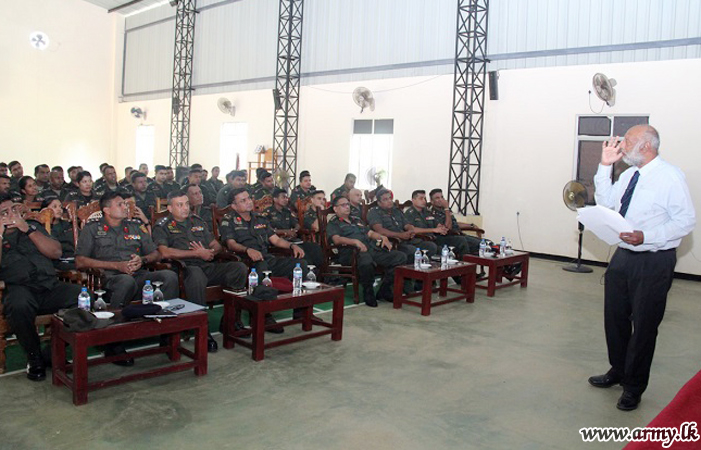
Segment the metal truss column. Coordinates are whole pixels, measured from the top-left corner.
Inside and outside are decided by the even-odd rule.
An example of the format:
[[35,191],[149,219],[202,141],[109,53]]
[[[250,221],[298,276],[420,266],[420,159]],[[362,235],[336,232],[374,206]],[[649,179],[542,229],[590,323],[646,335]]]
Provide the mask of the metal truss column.
[[190,112],[192,87],[192,75],[196,8],[196,0],[178,0],[176,17],[173,77],[169,165],[175,167],[189,165]]
[[293,186],[296,180],[300,83],[302,32],[303,0],[279,0],[279,16],[275,95],[279,97],[279,103],[275,109],[273,146],[274,154],[274,167],[277,175],[276,180],[286,188]]
[[455,207],[461,214],[479,214],[479,197],[481,154],[483,137],[483,126],[486,72],[488,0],[458,0],[453,106],[448,196],[448,201],[451,208]]

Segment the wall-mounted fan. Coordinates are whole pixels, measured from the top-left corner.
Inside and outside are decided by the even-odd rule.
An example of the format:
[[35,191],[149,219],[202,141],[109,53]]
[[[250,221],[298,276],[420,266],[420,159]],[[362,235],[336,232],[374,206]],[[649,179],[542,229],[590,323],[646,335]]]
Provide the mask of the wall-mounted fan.
[[[575,180],[567,182],[563,190],[563,200],[568,209],[575,211],[579,208],[584,207],[588,196],[586,187],[581,183]],[[576,264],[568,265],[563,267],[563,270],[578,273],[588,273],[592,272],[592,268],[581,265],[582,241],[584,226],[581,222],[578,225],[578,252]]]
[[217,105],[219,109],[222,113],[228,114],[232,116],[235,116],[236,110],[235,106],[233,105],[231,101],[225,98],[219,98],[217,102]]
[[50,41],[47,35],[40,31],[35,31],[30,34],[30,44],[35,48],[41,50],[45,50],[49,45]]
[[361,114],[364,109],[369,107],[371,111],[375,111],[375,101],[372,92],[368,89],[364,87],[358,87],[353,91],[352,96],[354,101],[357,105],[361,107]]
[[275,185],[283,189],[289,189],[289,182],[290,176],[288,172],[279,168],[274,171],[273,176]]
[[131,115],[135,118],[137,119],[141,119],[145,120],[146,118],[146,110],[142,110],[141,108],[137,107],[132,107],[130,111]]
[[615,79],[609,78],[605,75],[601,73],[596,73],[593,77],[592,84],[597,97],[606,103],[609,107],[614,106],[616,93],[614,87],[617,84]]
[[374,185],[378,187],[382,185],[382,180],[386,177],[387,173],[384,169],[378,169],[373,166],[366,170],[365,175],[366,181],[368,185]]

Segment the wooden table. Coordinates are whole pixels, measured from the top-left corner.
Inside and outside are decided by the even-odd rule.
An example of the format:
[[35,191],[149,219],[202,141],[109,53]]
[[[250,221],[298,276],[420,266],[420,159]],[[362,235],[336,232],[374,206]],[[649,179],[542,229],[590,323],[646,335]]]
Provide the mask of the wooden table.
[[[480,283],[476,285],[477,288],[486,289],[489,297],[495,296],[495,290],[518,284],[522,287],[527,287],[528,278],[529,256],[529,252],[524,252],[514,251],[512,255],[508,255],[504,257],[481,257],[477,255],[464,255],[462,260],[475,264],[488,267],[488,273],[487,284]],[[503,270],[505,266],[511,265],[521,263],[521,272],[511,281],[503,282],[504,275]]]
[[[431,268],[425,269],[415,269],[413,265],[400,266],[395,268],[393,307],[398,310],[405,304],[421,307],[421,314],[425,316],[430,315],[431,307],[440,305],[464,299],[469,303],[474,302],[476,277],[476,268],[475,264],[459,262],[441,267],[440,263],[431,263]],[[403,294],[404,278],[423,281],[423,286],[421,293]],[[448,292],[455,292],[462,295],[431,303],[432,292],[438,292],[440,297],[446,297]],[[448,277],[461,277],[461,289],[447,288]],[[435,280],[439,280],[439,287],[434,289],[432,285]],[[421,302],[414,301],[409,299],[421,296]]]
[[[159,323],[152,320],[140,320],[113,324],[107,327],[83,332],[72,332],[65,329],[61,320],[54,316],[52,320],[52,381],[54,386],[66,385],[73,391],[73,404],[80,405],[87,403],[89,391],[133,381],[186,370],[193,368],[195,375],[200,376],[207,374],[207,339],[208,321],[206,312],[198,311],[163,320]],[[165,353],[175,364],[118,377],[94,382],[88,382],[88,367],[100,364],[158,354]],[[127,354],[96,358],[88,360],[88,348],[131,340],[152,337],[166,334],[169,338],[169,344],[165,347],[149,348],[131,352]],[[180,346],[180,333],[189,330],[195,330],[195,351],[193,352]],[[66,362],[66,345],[72,346],[73,363]],[[192,360],[178,363],[181,354],[186,356]]]
[[[270,300],[252,300],[231,291],[224,290],[224,325],[223,342],[224,348],[230,349],[239,344],[252,350],[252,360],[259,361],[264,359],[264,350],[275,347],[329,334],[332,340],[337,341],[342,339],[342,333],[345,290],[341,287],[337,287],[321,284],[319,289],[304,290],[300,293],[289,293],[278,295],[276,299]],[[280,339],[265,343],[265,332],[267,328],[284,327],[302,323],[302,329],[307,333],[284,339]],[[269,325],[265,325],[265,314],[302,307],[303,313],[301,318],[284,321]],[[319,319],[313,315],[313,306],[320,303],[333,302],[332,319],[331,323]],[[241,310],[249,311],[251,326],[238,331],[235,330],[235,322],[240,320]],[[245,340],[240,337],[252,333],[252,341]],[[313,325],[325,328],[319,331],[311,332]]]

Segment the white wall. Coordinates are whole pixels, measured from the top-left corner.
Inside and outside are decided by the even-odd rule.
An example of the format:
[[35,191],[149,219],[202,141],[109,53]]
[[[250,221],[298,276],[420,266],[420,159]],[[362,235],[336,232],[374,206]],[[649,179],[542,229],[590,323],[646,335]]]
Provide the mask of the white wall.
[[[102,9],[81,0],[24,0],[20,2],[3,2],[3,11],[0,15],[0,52],[3,62],[0,72],[0,133],[2,140],[0,147],[0,160],[7,162],[16,159],[23,163],[26,175],[33,175],[33,166],[42,163],[67,166],[81,164],[85,169],[96,172],[101,161],[112,159],[111,140],[114,77],[115,19]],[[30,46],[29,37],[32,31],[42,31],[48,34],[51,43],[47,50],[41,51]]]
[[[480,209],[484,225],[492,238],[509,237],[520,247],[516,218],[518,210],[524,249],[536,252],[575,257],[577,245],[576,214],[568,210],[562,202],[562,188],[574,175],[575,127],[577,114],[591,114],[588,91],[593,73],[603,72],[618,81],[616,106],[604,112],[612,114],[649,114],[651,123],[659,129],[662,140],[661,153],[665,159],[683,168],[693,196],[701,190],[701,161],[694,152],[694,132],[701,124],[693,106],[701,103],[701,92],[696,85],[701,76],[701,60],[672,61],[530,69],[501,71],[499,82],[500,100],[486,102]],[[298,170],[309,169],[315,186],[329,191],[340,185],[349,166],[349,150],[353,119],[394,118],[393,189],[399,199],[407,199],[414,188],[447,188],[452,100],[452,76],[367,81],[362,84],[375,92],[377,110],[360,113],[349,94],[361,83],[349,83],[303,87],[301,91]],[[129,107],[136,105],[149,110],[148,122],[157,126],[156,162],[168,162],[169,100],[119,104],[117,110],[118,166],[133,165],[136,121],[128,115]],[[216,108],[217,95],[193,96],[190,163],[198,162],[210,167],[218,163],[220,125],[229,119]],[[234,120],[249,122],[249,155],[253,159],[253,148],[258,144],[271,145],[273,108],[270,90],[222,94],[232,100],[238,109]],[[693,235],[683,240],[677,271],[701,275],[701,247],[693,246]],[[584,240],[584,258],[606,262],[610,250],[587,231]],[[697,209],[701,212],[701,196],[695,196]],[[601,103],[593,97],[592,104],[598,112]]]
[[[562,188],[574,176],[575,118],[576,114],[591,114],[588,91],[593,73],[602,72],[618,81],[616,105],[603,111],[612,114],[650,114],[650,123],[661,132],[661,156],[684,170],[697,211],[701,215],[701,160],[697,155],[696,135],[701,122],[695,107],[701,102],[697,79],[701,79],[701,60],[687,60],[501,71],[499,81],[500,100],[488,102],[485,127],[486,143],[483,151],[481,211],[484,217],[484,225],[492,237],[510,236],[518,246],[516,211],[520,212],[521,233],[524,247],[528,250],[557,255],[576,256],[577,215],[565,207],[562,200]],[[693,234],[683,240],[676,270],[685,273],[701,274],[701,245],[695,244]],[[585,230],[583,258],[605,261],[609,258],[609,248]],[[592,104],[597,112],[600,108],[601,102],[593,96]]]

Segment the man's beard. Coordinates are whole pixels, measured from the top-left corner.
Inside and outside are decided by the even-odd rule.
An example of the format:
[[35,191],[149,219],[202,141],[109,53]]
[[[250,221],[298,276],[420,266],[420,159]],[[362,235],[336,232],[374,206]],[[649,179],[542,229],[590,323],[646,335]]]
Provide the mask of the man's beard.
[[640,153],[640,149],[644,143],[642,142],[638,142],[629,153],[624,153],[622,158],[625,163],[631,166],[640,166],[644,161],[644,156]]

